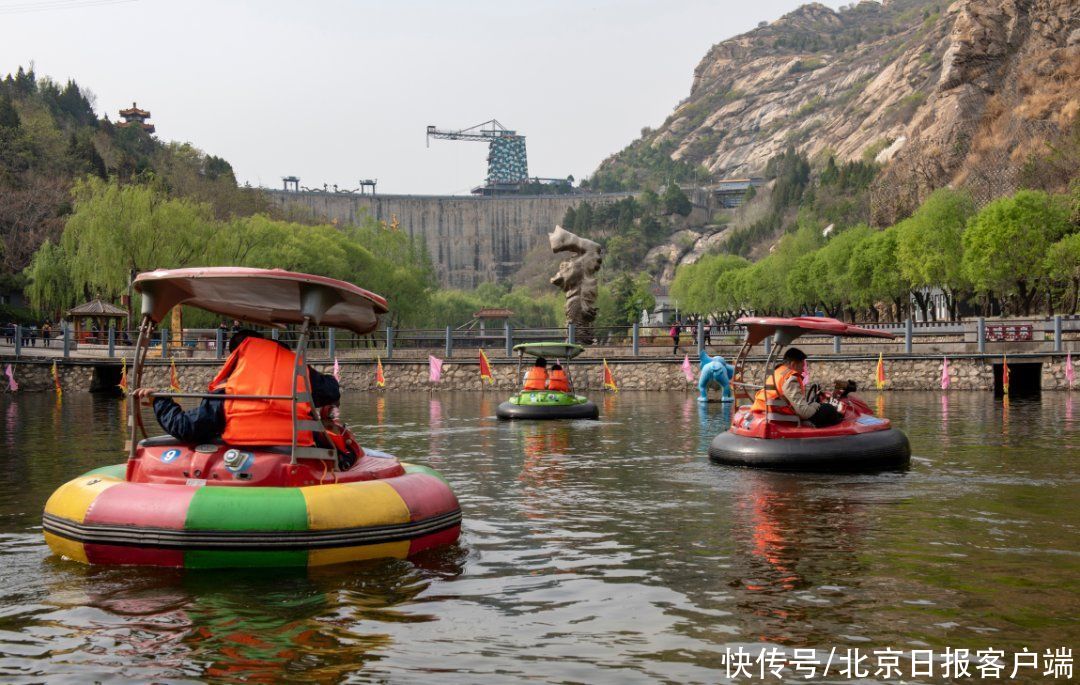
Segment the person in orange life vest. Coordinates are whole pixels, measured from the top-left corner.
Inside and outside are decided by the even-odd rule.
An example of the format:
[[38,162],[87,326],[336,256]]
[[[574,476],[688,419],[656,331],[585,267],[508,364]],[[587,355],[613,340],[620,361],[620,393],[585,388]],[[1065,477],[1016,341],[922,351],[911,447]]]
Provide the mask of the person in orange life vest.
[[546,366],[546,360],[538,356],[533,366],[529,368],[525,375],[523,389],[527,391],[540,391],[545,390],[547,386],[548,374]]
[[781,364],[777,366],[772,375],[772,387],[763,388],[756,393],[752,411],[764,414],[768,409],[772,414],[787,415],[808,421],[816,427],[825,427],[835,425],[841,422],[843,417],[832,405],[807,398],[803,376],[805,369],[806,354],[793,346],[786,351]]
[[[156,419],[165,431],[182,442],[192,444],[212,442],[223,437],[227,427],[227,412],[224,399],[203,399],[197,408],[186,411],[171,398],[154,398],[153,406]],[[322,374],[309,367],[308,377],[313,401],[317,407],[337,404],[340,400],[340,386],[332,376]],[[288,352],[288,347],[283,342],[267,340],[258,332],[248,329],[240,329],[230,340],[228,345],[230,356],[222,370],[230,368],[234,373],[238,365],[234,354],[246,340],[265,341],[264,351],[268,345],[276,345]],[[153,388],[143,387],[134,393],[136,400],[144,400],[157,391]],[[211,392],[225,394],[225,383],[215,386]],[[284,443],[291,443],[291,423],[286,413],[287,430],[290,436]],[[271,394],[290,394],[287,385],[284,392]]]
[[557,361],[551,366],[547,384],[547,389],[553,391],[557,391],[566,393],[570,391],[570,385],[566,374],[561,365]]

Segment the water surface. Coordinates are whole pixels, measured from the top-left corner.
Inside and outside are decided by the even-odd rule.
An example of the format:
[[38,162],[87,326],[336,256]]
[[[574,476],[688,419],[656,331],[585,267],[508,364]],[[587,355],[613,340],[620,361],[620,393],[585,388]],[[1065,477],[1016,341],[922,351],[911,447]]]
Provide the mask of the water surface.
[[122,401],[84,394],[0,396],[0,589],[0,682],[197,682],[715,682],[723,680],[725,647],[956,649],[1022,650],[1076,645],[1080,559],[1077,420],[1070,395],[1050,393],[1005,407],[987,394],[892,393],[877,402],[910,437],[915,457],[908,473],[833,476],[772,473],[712,465],[704,455],[710,438],[728,425],[728,409],[716,403],[701,407],[690,393],[624,393],[601,397],[601,422],[501,423],[494,418],[497,394],[444,393],[353,394],[342,409],[363,443],[442,470],[461,500],[465,520],[460,543],[410,562],[391,560],[302,571],[180,571],[88,567],[52,557],[41,539],[40,509],[55,486],[89,469],[122,460]]

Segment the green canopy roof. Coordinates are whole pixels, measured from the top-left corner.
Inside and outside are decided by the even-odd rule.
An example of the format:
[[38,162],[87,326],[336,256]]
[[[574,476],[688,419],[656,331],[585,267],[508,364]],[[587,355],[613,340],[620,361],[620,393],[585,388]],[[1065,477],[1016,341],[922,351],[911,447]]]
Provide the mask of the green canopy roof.
[[575,344],[563,342],[539,342],[537,343],[526,343],[515,345],[512,349],[518,352],[536,357],[555,358],[574,358],[586,351],[583,346]]

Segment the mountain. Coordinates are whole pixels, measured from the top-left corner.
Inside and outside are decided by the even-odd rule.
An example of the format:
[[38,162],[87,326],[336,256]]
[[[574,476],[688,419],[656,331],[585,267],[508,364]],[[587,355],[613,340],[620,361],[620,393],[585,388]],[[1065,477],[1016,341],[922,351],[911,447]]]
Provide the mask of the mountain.
[[696,67],[690,93],[658,129],[645,129],[641,138],[603,162],[590,182],[596,188],[642,187],[668,179],[701,181],[763,174],[768,161],[791,146],[818,165],[831,156],[838,161],[875,160],[884,166],[870,189],[870,219],[883,226],[910,214],[934,189],[947,185],[967,187],[980,204],[1023,185],[1062,186],[1067,177],[1031,179],[1032,160],[1048,154],[1047,143],[1065,135],[1080,112],[1080,5],[1073,0],[894,0],[880,3],[867,1],[835,11],[818,3],[806,5],[772,23],[714,45]]

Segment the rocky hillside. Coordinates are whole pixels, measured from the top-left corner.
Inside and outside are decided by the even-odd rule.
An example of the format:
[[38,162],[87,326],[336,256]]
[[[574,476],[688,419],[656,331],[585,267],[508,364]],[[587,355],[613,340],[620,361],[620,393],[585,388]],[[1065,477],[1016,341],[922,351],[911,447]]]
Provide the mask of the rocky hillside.
[[595,184],[633,186],[649,182],[656,156],[689,169],[706,169],[713,179],[761,174],[768,160],[791,144],[813,161],[834,155],[837,161],[871,159],[887,164],[873,187],[872,219],[886,225],[907,214],[935,188],[949,184],[965,184],[982,201],[1017,188],[1029,157],[1046,153],[1045,142],[1065,131],[1080,111],[1080,4],[1072,0],[888,0],[881,3],[866,1],[838,12],[819,4],[806,5],[776,21],[713,46],[695,70],[691,92],[664,123],[600,165]]

